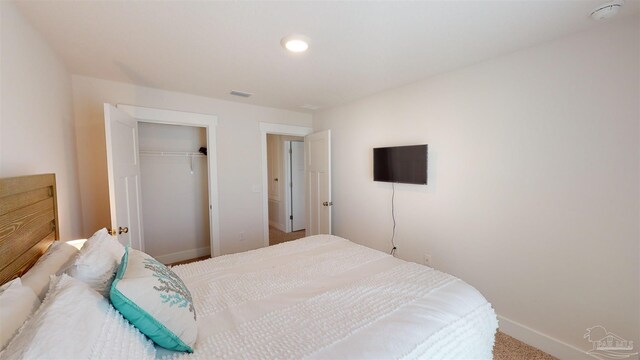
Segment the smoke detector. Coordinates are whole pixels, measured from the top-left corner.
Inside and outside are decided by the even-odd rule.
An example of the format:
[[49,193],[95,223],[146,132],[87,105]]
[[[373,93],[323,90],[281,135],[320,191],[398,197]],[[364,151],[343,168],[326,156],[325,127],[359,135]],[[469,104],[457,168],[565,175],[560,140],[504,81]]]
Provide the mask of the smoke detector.
[[610,2],[603,4],[596,8],[590,15],[594,20],[601,21],[609,19],[613,17],[617,14],[624,3],[624,0],[615,0]]

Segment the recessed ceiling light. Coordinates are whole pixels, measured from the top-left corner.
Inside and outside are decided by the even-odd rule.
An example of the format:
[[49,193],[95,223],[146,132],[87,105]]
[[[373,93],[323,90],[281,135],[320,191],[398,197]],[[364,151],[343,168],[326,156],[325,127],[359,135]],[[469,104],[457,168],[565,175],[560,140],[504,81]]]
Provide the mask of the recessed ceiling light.
[[281,45],[286,49],[291,52],[298,53],[303,52],[307,50],[309,46],[309,38],[305,36],[301,35],[291,35],[284,37],[281,41]]
[[304,104],[299,107],[310,110],[318,110],[320,107],[316,105],[308,104]]

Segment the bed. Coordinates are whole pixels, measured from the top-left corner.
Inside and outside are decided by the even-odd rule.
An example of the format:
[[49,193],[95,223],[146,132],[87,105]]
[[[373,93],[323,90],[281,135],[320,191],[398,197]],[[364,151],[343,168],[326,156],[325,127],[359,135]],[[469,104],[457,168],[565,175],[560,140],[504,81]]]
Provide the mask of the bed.
[[[333,235],[318,235],[247,252],[223,256],[171,268],[190,290],[197,313],[197,338],[192,353],[170,351],[158,346],[144,353],[156,358],[233,359],[393,359],[490,359],[497,325],[496,315],[490,304],[476,289],[457,278],[422,265],[411,263]],[[104,357],[109,347],[99,343],[91,349],[95,358]],[[6,279],[25,271],[25,266],[13,266],[13,276],[3,274]],[[23,238],[3,237],[4,242],[23,242]],[[132,358],[135,354],[124,349],[119,355]],[[113,331],[102,330],[100,337],[105,338]],[[41,240],[29,240],[38,245],[45,237]]]

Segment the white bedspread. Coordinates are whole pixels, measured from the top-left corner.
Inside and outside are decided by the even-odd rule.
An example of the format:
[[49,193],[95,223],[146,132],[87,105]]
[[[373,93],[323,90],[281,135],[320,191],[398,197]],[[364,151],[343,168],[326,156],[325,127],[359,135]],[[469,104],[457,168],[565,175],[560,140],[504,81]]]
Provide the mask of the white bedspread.
[[197,311],[198,337],[194,354],[179,354],[158,350],[158,356],[183,357],[202,359],[386,359],[409,358],[448,359],[491,359],[497,320],[492,307],[479,292],[459,279],[424,266],[407,262],[334,236],[320,235],[244,253],[225,256],[173,268],[191,290]]

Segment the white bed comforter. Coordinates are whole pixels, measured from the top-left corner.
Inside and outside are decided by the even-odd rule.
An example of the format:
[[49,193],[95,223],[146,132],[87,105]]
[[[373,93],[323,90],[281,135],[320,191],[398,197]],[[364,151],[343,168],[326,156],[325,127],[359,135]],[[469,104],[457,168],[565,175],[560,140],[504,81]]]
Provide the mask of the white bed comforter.
[[220,257],[196,263],[179,266],[172,268],[185,282],[191,291],[197,312],[198,336],[194,354],[181,354],[158,350],[158,356],[183,357],[202,359],[386,359],[409,358],[444,359],[490,359],[497,325],[496,316],[491,306],[477,290],[457,278],[422,265],[406,262],[335,236],[319,235],[253,251]]

